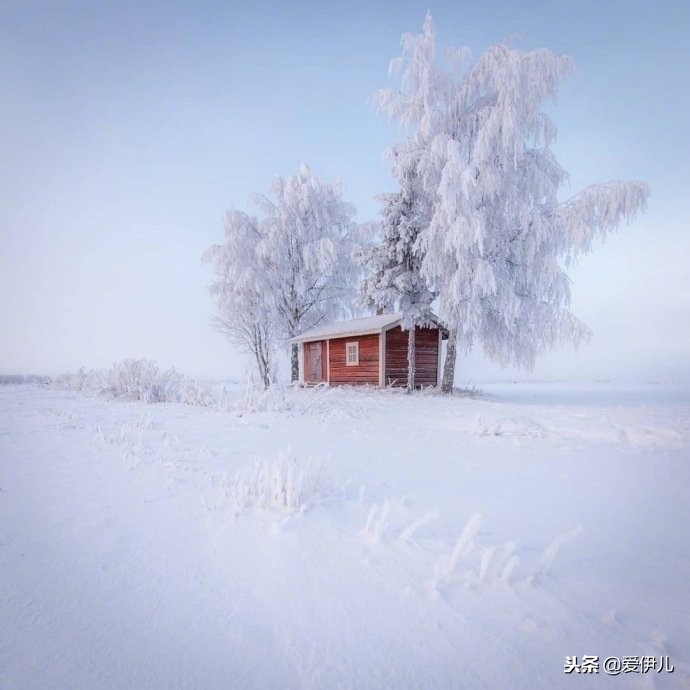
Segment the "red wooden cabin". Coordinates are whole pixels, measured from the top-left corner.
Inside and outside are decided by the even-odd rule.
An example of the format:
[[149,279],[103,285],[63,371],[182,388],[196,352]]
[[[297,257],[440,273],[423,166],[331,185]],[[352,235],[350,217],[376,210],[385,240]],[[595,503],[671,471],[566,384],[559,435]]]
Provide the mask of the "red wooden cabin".
[[[371,317],[340,322],[315,328],[292,339],[299,347],[300,382],[304,384],[326,383],[331,385],[348,384],[369,384],[381,386],[406,386],[408,369],[407,356],[408,332],[401,329],[401,314],[383,314]],[[447,332],[435,319],[436,325],[416,328],[415,358],[416,362],[415,380],[416,386],[434,386],[440,384],[441,364],[441,343],[447,336]]]

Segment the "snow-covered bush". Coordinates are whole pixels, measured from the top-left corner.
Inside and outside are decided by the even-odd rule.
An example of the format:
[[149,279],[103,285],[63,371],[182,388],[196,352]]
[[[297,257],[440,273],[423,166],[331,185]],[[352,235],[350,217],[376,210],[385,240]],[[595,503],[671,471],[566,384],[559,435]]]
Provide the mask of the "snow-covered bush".
[[252,378],[248,377],[244,394],[239,400],[233,402],[235,414],[240,417],[249,414],[261,412],[286,412],[294,408],[294,397],[290,397],[289,393],[293,390],[292,386],[287,387],[277,383],[265,389]]
[[185,377],[173,368],[162,372],[154,361],[143,359],[126,359],[114,365],[107,371],[87,370],[81,369],[75,374],[64,375],[55,380],[55,385],[61,388],[82,392],[89,392],[113,399],[121,399],[139,401],[148,403],[161,402],[176,402],[204,406],[209,406],[217,403],[217,396],[210,390]]
[[88,370],[82,367],[75,373],[66,373],[55,378],[52,383],[56,387],[60,389],[81,392],[98,393],[104,387],[106,375],[106,372],[92,369]]
[[166,397],[166,392],[171,392],[177,388],[180,376],[172,369],[162,373],[154,362],[144,359],[126,359],[121,362],[113,365],[106,375],[105,387],[101,392],[108,397],[142,401],[147,403],[164,401]]
[[[346,395],[348,387],[330,387],[323,384],[307,388],[286,384],[274,384],[267,390],[250,378],[247,382],[244,394],[239,399],[235,398],[222,405],[223,409],[240,417],[250,414],[263,413],[274,413],[297,416],[306,415],[319,416],[323,422],[338,418],[361,418],[365,414],[360,403]],[[358,386],[358,391],[363,392],[366,386]]]
[[247,468],[237,473],[229,489],[229,499],[238,513],[253,508],[288,514],[300,512],[308,507],[309,503],[329,493],[328,484],[320,465],[312,462],[300,467],[289,451],[279,455],[277,459],[270,461],[264,460],[255,462]]

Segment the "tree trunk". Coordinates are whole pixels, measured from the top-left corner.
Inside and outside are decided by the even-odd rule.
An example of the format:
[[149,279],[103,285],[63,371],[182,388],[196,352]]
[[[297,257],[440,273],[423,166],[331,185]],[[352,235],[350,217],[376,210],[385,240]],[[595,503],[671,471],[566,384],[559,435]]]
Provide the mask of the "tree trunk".
[[254,344],[253,348],[260,376],[264,389],[267,389],[271,384],[272,371],[271,354],[271,345],[263,333],[261,327],[257,325],[254,330],[253,335]]
[[415,387],[416,361],[415,357],[416,343],[416,327],[413,326],[408,330],[408,369],[407,392],[410,393],[414,391]]
[[294,343],[291,346],[291,381],[293,383],[299,379],[299,365],[298,344]]
[[270,362],[267,358],[267,356],[260,344],[258,342],[254,353],[260,378],[264,389],[268,388],[270,384]]
[[450,328],[443,374],[442,385],[442,393],[452,394],[454,381],[456,357],[456,347],[457,329],[451,329]]
[[271,383],[270,376],[271,376],[270,369],[270,363],[262,356],[261,369],[261,373],[264,389],[268,389]]

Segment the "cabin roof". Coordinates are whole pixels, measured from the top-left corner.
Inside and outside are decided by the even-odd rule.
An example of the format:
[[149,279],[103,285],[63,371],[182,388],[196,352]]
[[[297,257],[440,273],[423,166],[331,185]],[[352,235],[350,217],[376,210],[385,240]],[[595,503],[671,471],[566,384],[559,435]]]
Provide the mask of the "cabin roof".
[[[398,312],[378,315],[369,317],[336,322],[331,324],[315,327],[291,339],[293,343],[337,338],[378,333],[400,324],[402,320],[402,314]],[[439,326],[446,337],[446,330],[439,323]]]

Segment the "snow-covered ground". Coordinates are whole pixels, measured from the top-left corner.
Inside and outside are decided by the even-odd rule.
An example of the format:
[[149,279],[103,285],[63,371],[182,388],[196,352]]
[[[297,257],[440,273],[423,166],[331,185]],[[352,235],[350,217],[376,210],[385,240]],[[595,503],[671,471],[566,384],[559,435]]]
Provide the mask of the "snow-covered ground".
[[[689,688],[690,680],[690,392],[679,388],[502,384],[484,387],[482,396],[449,398],[387,391],[333,389],[281,390],[265,395],[235,387],[216,408],[109,401],[39,385],[0,386],[0,687],[15,690],[34,688],[468,688]],[[565,676],[565,656],[668,656],[676,671]]]

